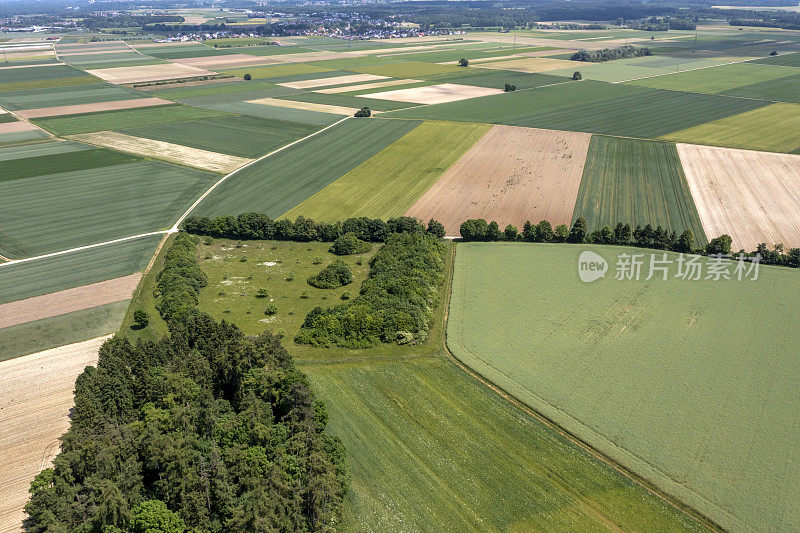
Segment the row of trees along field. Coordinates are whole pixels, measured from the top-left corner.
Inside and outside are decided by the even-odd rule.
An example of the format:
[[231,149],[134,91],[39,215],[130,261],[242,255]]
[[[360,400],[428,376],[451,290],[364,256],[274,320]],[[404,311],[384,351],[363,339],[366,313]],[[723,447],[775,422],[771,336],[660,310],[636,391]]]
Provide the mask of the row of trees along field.
[[329,531],[340,523],[346,484],[343,447],[338,439],[325,433],[327,417],[323,403],[316,401],[304,374],[298,370],[277,337],[268,333],[248,338],[234,325],[217,322],[195,308],[197,292],[206,280],[195,259],[195,238],[182,232],[167,253],[156,291],[162,314],[169,324],[169,335],[158,341],[133,343],[117,336],[102,345],[97,368],[88,367],[76,382],[73,419],[53,467],[43,470],[32,483],[25,527],[28,532],[61,531],[92,532],[215,531]]
[[608,48],[600,50],[581,50],[571,55],[570,59],[574,61],[591,62],[601,62],[627,58],[636,57],[649,56],[653,54],[648,47],[635,47],[631,45],[624,45],[616,48]]

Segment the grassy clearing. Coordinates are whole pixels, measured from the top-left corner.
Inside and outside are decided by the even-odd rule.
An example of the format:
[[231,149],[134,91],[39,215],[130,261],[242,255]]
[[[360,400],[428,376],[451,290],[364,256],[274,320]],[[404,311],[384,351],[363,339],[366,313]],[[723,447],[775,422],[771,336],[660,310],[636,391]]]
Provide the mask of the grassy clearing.
[[132,274],[143,269],[147,264],[161,238],[160,236],[148,237],[30,262],[0,266],[0,304],[59,291]]
[[787,102],[800,103],[800,91],[797,90],[800,85],[800,74],[794,76],[781,78],[743,86],[734,89],[723,91],[722,94],[770,100],[781,102]]
[[707,241],[674,144],[599,136],[593,136],[591,142],[573,214],[573,219],[583,215],[591,232],[608,224],[613,228],[618,222],[629,223],[633,226],[651,224],[654,228],[658,225],[681,234],[687,227],[693,230],[697,245],[705,245]]
[[[371,350],[316,349],[288,344],[303,370],[309,375],[316,394],[327,404],[331,430],[343,439],[348,452],[348,469],[351,479],[344,530],[462,530],[478,528],[490,530],[607,529],[612,524],[626,530],[672,531],[698,529],[697,523],[505,401],[453,365],[441,354],[444,306],[442,302],[429,342],[415,347],[387,345]],[[200,308],[240,324],[246,332],[284,329],[290,339],[304,317],[298,310],[316,298],[304,277],[321,269],[325,263],[313,265],[314,256],[328,257],[325,244],[249,241],[237,249],[235,241],[215,240],[211,245],[199,244],[198,255],[211,283],[201,294]],[[264,301],[249,297],[255,288],[263,286],[272,294],[280,309],[273,323],[262,323]],[[359,270],[352,288],[360,282],[366,272]],[[287,271],[296,275],[293,282],[285,281]],[[304,290],[309,290],[309,299],[301,298]],[[342,288],[328,291],[338,295]],[[337,301],[329,297],[323,304]],[[156,267],[147,278],[155,277]]]
[[800,131],[800,105],[788,103],[778,103],[665,135],[661,139],[697,144],[789,153],[800,147],[800,140],[795,132]]
[[125,300],[40,320],[0,329],[0,361],[105,335],[116,331],[124,316],[130,300]]
[[593,82],[573,82],[562,85],[558,85],[527,91],[483,97],[464,101],[392,112],[385,116],[412,118],[471,121],[645,138],[654,138],[680,129],[694,126],[767,105],[767,102],[704,94],[667,91]]
[[738,63],[723,66],[654,77],[631,82],[634,85],[651,88],[708,93],[717,93],[746,85],[793,76],[799,73],[795,68],[787,67],[749,63]]
[[[793,503],[800,498],[800,485],[791,466],[800,462],[800,450],[785,444],[796,440],[800,434],[797,412],[798,364],[794,347],[800,340],[794,323],[800,279],[794,270],[762,266],[757,281],[689,281],[674,278],[678,266],[673,264],[669,280],[644,281],[649,266],[643,266],[642,282],[613,280],[618,253],[642,253],[640,249],[592,246],[466,243],[458,245],[447,341],[456,356],[497,384],[607,454],[731,530],[796,530],[800,525]],[[585,250],[594,250],[610,263],[606,278],[586,285],[577,276],[578,256]],[[548,291],[536,283],[512,283],[510,279],[542,279],[548,279]],[[770,327],[753,329],[752,323],[755,316]]]
[[309,135],[318,129],[316,126],[292,122],[246,116],[232,116],[179,122],[121,130],[126,134],[164,141],[192,147],[244,157],[256,158],[297,139]]
[[34,121],[37,125],[57,135],[66,135],[98,131],[115,130],[195,119],[225,116],[227,113],[211,110],[175,105],[168,105],[155,107],[93,113],[46,119]]
[[171,225],[184,210],[218,178],[216,174],[153,161],[145,161],[100,168],[39,176],[0,183],[0,194],[11,207],[0,212],[0,254],[12,258],[32,256],[167,228]]
[[13,164],[0,166],[0,183],[15,180],[50,174],[55,168],[62,172],[69,172],[99,168],[135,162],[141,160],[136,157],[113,151],[101,149],[92,149],[45,155],[38,154],[24,158],[15,158]]
[[294,219],[300,215],[323,221],[333,222],[355,216],[365,216],[384,219],[403,214],[435,183],[437,179],[489,130],[490,126],[481,124],[462,124],[426,122],[415,129],[285,214],[287,218]]
[[322,133],[274,155],[239,172],[217,188],[193,212],[197,215],[222,216],[250,211],[263,212],[272,217],[280,216],[377,153],[416,127],[419,122],[375,119],[350,119]]

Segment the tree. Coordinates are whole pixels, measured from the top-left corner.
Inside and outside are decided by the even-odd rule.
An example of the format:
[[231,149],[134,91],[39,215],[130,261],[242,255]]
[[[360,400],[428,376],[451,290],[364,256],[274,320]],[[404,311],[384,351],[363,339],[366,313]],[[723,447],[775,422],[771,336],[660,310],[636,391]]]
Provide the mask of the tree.
[[251,74],[247,73],[245,75],[244,73],[243,79],[246,81],[250,81],[252,78]]
[[516,86],[508,83],[506,83],[504,89],[505,92],[512,92],[516,90]]
[[541,220],[537,225],[537,240],[540,242],[551,242],[555,239],[555,234],[549,221],[545,220]]
[[487,241],[498,241],[502,239],[502,234],[496,221],[492,221],[492,222],[488,224],[488,230],[486,238]]
[[466,67],[469,65],[469,61],[465,58],[461,58],[458,63],[460,67]]
[[146,327],[149,323],[149,317],[148,313],[141,309],[137,309],[133,314],[133,318],[135,325],[135,329],[142,329]]
[[573,224],[569,234],[568,241],[572,243],[581,243],[585,241],[587,233],[587,225],[586,220],[582,217],[578,217]]
[[443,224],[433,219],[430,219],[427,228],[426,232],[429,234],[434,236],[438,238],[443,238],[446,232]]
[[160,500],[147,500],[136,506],[133,510],[130,530],[134,533],[182,533],[186,530],[186,526],[183,520],[175,513],[169,510],[164,502]]
[[572,79],[575,80],[580,80],[582,79],[582,75],[579,71],[575,71],[572,76]]
[[723,254],[724,255],[730,254],[731,248],[732,238],[725,234],[721,236],[711,240],[706,246],[706,253],[709,255]]
[[487,240],[486,237],[489,231],[487,222],[483,219],[470,219],[461,224],[460,230],[460,234],[463,240],[468,241],[482,241]]
[[366,253],[370,251],[371,245],[367,242],[358,239],[354,233],[346,233],[335,240],[329,250],[332,253],[339,255],[350,255]]
[[603,244],[615,244],[616,240],[613,231],[610,226],[606,225],[600,230],[599,239],[598,243]]
[[692,229],[686,229],[681,235],[678,239],[675,246],[675,251],[684,253],[688,253],[692,251],[694,244],[694,235]]
[[620,221],[616,226],[614,230],[614,237],[617,244],[624,245],[629,244],[631,240],[632,236],[632,232],[630,224],[626,223],[623,225]]
[[529,242],[535,242],[537,239],[536,226],[531,224],[530,221],[526,221],[523,226],[522,237],[524,241]]
[[370,117],[371,115],[371,109],[368,107],[361,107],[354,115],[354,117]]
[[504,232],[504,240],[509,241],[516,241],[518,237],[518,230],[516,226],[510,224],[505,227]]
[[565,224],[557,225],[554,231],[555,235],[555,242],[564,242],[568,239],[569,233],[569,227]]
[[778,54],[779,53],[775,50],[774,50],[769,53],[770,56],[777,56]]

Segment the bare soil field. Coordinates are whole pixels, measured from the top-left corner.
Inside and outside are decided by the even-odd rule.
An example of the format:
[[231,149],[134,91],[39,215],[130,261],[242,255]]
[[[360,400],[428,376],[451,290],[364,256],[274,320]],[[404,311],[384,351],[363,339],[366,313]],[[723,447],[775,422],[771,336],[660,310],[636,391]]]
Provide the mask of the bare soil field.
[[137,108],[171,104],[171,101],[155,97],[94,103],[23,110],[16,111],[16,114],[23,118],[29,119],[36,118],[79,114],[96,112]]
[[272,65],[281,62],[269,56],[257,56],[246,54],[229,54],[231,55],[209,56],[177,59],[173,60],[175,63],[198,68],[212,69],[223,68],[232,68],[246,66]]
[[503,93],[502,89],[497,89],[457,84],[444,83],[436,85],[358,95],[360,97],[413,103],[424,104],[435,104],[444,103]]
[[18,121],[16,122],[0,123],[0,133],[4,133],[19,132],[37,130],[38,128],[30,123],[23,121]]
[[69,413],[74,401],[73,395],[75,380],[87,365],[96,365],[99,348],[108,337],[100,337],[94,339],[53,349],[6,361],[0,362],[0,443],[3,467],[0,471],[0,532],[19,532],[24,518],[23,508],[27,500],[30,483],[41,470],[49,466],[60,448],[59,438],[69,427]]
[[380,82],[368,83],[338,87],[314,90],[314,92],[329,94],[335,94],[347,92],[366,90],[392,86],[403,85],[423,82],[423,80],[409,79],[397,79]]
[[71,139],[102,147],[106,147],[134,154],[158,159],[214,172],[226,174],[252,161],[251,159],[190,147],[182,145],[109,131],[102,131],[70,136]]
[[506,70],[529,73],[534,73],[545,72],[565,68],[577,68],[581,65],[574,61],[545,58],[525,58],[523,59],[515,59],[508,61],[499,61],[480,65],[483,68]]
[[135,273],[130,275],[27,299],[0,304],[0,329],[15,325],[60,315],[101,305],[122,301],[130,298],[141,277],[141,273]]
[[217,74],[214,72],[176,63],[169,63],[165,64],[146,65],[87,70],[86,72],[111,83],[123,84],[183,78]]
[[708,236],[726,234],[732,237],[732,250],[755,250],[758,244],[766,242],[769,246],[779,243],[789,248],[800,246],[800,156],[773,153],[685,144],[677,144],[677,148],[692,195],[705,231]]
[[591,135],[580,133],[496,125],[457,162],[405,214],[425,220],[433,218],[441,222],[449,236],[458,236],[461,223],[468,219],[480,218],[497,221],[502,230],[507,224],[516,225],[520,231],[526,219],[534,223],[548,219],[553,226],[570,223],[580,184]]
[[352,115],[359,109],[340,106],[288,100],[273,98],[263,98],[249,101],[247,103],[266,105],[280,107],[319,112],[343,115]]
[[388,76],[383,76],[368,74],[355,74],[350,75],[330,77],[291,82],[279,83],[282,86],[295,89],[306,89],[311,88],[362,82],[369,82],[377,80],[387,80]]

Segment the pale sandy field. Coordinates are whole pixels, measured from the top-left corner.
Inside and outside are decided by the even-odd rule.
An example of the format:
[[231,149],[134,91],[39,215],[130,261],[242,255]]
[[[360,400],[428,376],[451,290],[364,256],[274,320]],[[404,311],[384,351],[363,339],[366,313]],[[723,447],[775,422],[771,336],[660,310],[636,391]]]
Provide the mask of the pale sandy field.
[[226,174],[252,161],[251,159],[189,147],[168,142],[138,137],[110,131],[102,131],[90,133],[73,135],[68,137],[71,139],[99,146],[106,147],[130,153],[158,159],[170,162],[219,173]]
[[26,131],[30,131],[38,129],[38,128],[31,124],[27,122],[21,121],[16,122],[0,123],[0,133],[6,133]]
[[725,234],[732,236],[732,250],[753,251],[762,242],[772,245],[779,243],[787,248],[800,247],[800,156],[686,144],[677,144],[677,148],[691,192],[705,232],[709,239]]
[[482,68],[508,70],[529,73],[534,73],[545,72],[565,68],[571,68],[576,66],[576,62],[572,61],[547,58],[525,58],[521,59],[515,59],[507,61],[498,61],[482,65]]
[[359,109],[353,108],[308,102],[295,101],[272,98],[255,99],[247,102],[250,103],[288,108],[311,111],[343,115],[352,115]]
[[217,74],[213,72],[189,66],[175,63],[168,63],[164,64],[145,65],[126,67],[115,67],[111,68],[86,70],[86,72],[111,83],[125,84],[173,79]]
[[229,55],[216,55],[200,57],[178,59],[172,60],[176,63],[197,68],[209,69],[230,68],[248,66],[257,66],[270,65],[280,63],[275,59],[268,56],[258,56],[246,54],[231,54]]
[[379,80],[385,80],[389,77],[369,74],[355,74],[353,75],[337,76],[333,77],[312,79],[308,80],[280,83],[277,85],[295,89],[304,89],[353,83],[368,82]]
[[130,275],[57,292],[7,303],[0,305],[0,329],[15,325],[56,316],[97,306],[121,301],[129,299],[141,278],[141,272]]
[[69,428],[69,413],[74,401],[73,393],[75,381],[86,366],[97,364],[99,346],[109,337],[101,337],[90,340],[0,362],[0,449],[2,453],[2,467],[0,471],[0,533],[20,531],[24,516],[23,507],[27,501],[30,483],[41,470],[51,465],[60,448],[59,438]]
[[321,89],[314,90],[314,92],[329,94],[334,94],[348,92],[381,88],[391,86],[404,85],[423,82],[425,80],[407,79],[396,79],[380,82],[368,83]]
[[457,84],[443,83],[445,84],[432,85],[423,87],[404,89],[359,95],[360,97],[423,104],[437,104],[503,93],[503,90],[490,88]]
[[129,109],[171,104],[174,102],[156,97],[145,98],[85,104],[23,110],[16,111],[16,114],[23,118],[29,119],[34,118],[59,116],[105,111]]
[[484,218],[488,221],[496,220],[502,229],[509,224],[517,226],[520,232],[525,221],[537,222],[548,219],[554,227],[559,224],[570,224],[591,136],[590,134],[496,125],[457,162],[405,214],[425,220],[433,218],[441,222],[449,236],[458,236],[461,223],[468,219]]

